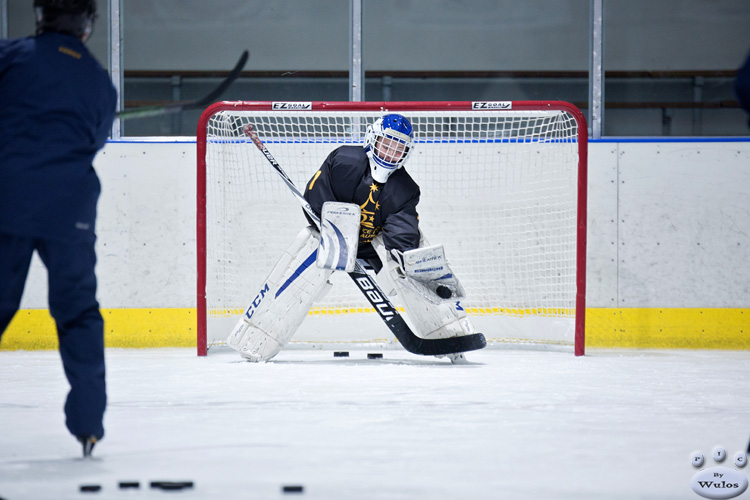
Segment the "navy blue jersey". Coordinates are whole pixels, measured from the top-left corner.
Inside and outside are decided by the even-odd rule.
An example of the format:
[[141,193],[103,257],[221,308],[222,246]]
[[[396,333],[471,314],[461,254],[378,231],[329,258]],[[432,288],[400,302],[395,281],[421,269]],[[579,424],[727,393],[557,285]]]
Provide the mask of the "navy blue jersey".
[[738,101],[741,107],[750,114],[750,54],[749,54],[743,66],[738,69],[735,81],[735,90]]
[[420,196],[419,187],[403,168],[397,170],[382,184],[374,181],[370,173],[369,160],[361,146],[341,146],[332,152],[307,184],[304,195],[316,214],[320,215],[323,203],[327,201],[354,203],[361,207],[362,215],[360,230],[358,257],[368,259],[377,257],[370,243],[377,234],[382,232],[385,246],[388,250],[395,249],[402,251],[418,248],[419,244],[418,214],[416,209]]
[[99,180],[92,166],[93,158],[106,142],[116,109],[116,92],[107,73],[92,56],[81,41],[71,36],[57,33],[47,33],[32,37],[0,41],[0,232],[25,236],[70,240],[81,237],[93,237],[97,202],[100,191]]

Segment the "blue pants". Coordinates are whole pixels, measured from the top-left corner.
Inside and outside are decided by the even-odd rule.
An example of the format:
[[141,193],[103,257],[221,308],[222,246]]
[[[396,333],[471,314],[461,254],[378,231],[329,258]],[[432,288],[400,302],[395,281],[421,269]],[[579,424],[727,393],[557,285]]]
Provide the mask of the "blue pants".
[[71,387],[65,404],[66,426],[74,436],[93,436],[100,438],[104,435],[103,422],[106,400],[103,323],[96,297],[95,254],[94,239],[75,241],[57,241],[0,233],[0,338],[19,307],[33,252],[37,251],[48,272],[50,312],[56,323],[59,342],[59,348],[65,373]]

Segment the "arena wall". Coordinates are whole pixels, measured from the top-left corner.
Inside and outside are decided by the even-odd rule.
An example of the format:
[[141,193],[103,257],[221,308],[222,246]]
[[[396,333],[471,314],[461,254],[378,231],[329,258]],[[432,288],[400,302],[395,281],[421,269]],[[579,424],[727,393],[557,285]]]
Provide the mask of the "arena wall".
[[[658,140],[609,139],[589,144],[587,296],[587,347],[750,349],[750,196],[750,139]],[[171,140],[109,142],[94,163],[103,185],[97,227],[99,297],[105,324],[108,347],[195,346],[196,316],[196,257],[195,234],[196,149],[194,137]],[[22,301],[22,307],[3,338],[2,349],[54,349],[57,345],[54,324],[47,311],[46,271],[35,256]]]

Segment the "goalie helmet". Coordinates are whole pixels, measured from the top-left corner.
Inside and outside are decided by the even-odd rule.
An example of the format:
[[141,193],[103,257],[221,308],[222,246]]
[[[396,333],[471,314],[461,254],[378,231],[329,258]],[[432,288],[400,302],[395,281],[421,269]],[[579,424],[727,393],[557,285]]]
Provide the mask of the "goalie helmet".
[[393,172],[402,167],[412,152],[414,144],[412,125],[408,119],[398,114],[387,114],[377,120],[368,127],[364,143],[364,149],[369,159],[372,176],[375,181],[385,183]]
[[33,4],[36,18],[36,33],[55,32],[68,34],[80,39],[85,40],[91,34],[96,13],[96,0],[34,0]]

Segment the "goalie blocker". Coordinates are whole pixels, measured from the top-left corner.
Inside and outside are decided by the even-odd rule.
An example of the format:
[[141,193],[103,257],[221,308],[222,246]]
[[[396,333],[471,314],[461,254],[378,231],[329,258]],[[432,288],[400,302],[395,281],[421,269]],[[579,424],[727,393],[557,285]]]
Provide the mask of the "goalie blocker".
[[[315,301],[323,297],[332,286],[328,279],[334,271],[328,268],[332,261],[341,262],[347,259],[320,258],[330,250],[331,242],[325,230],[322,237],[311,227],[303,229],[276,265],[228,337],[227,344],[249,361],[257,362],[270,360],[290,341]],[[394,251],[395,259],[388,254],[380,236],[372,242],[384,267],[376,277],[381,287],[391,296],[397,295],[403,304],[412,330],[422,339],[444,339],[475,334],[473,326],[458,301],[463,295],[463,289],[450,270],[441,247],[425,247],[401,254]],[[337,227],[346,227],[345,234],[341,234],[341,241],[348,240],[352,229],[336,218]],[[451,294],[451,299],[447,300],[438,294],[441,286]],[[341,255],[355,248],[343,244],[337,251]],[[341,212],[342,207],[336,206],[334,211]],[[345,265],[335,268],[346,271]]]

